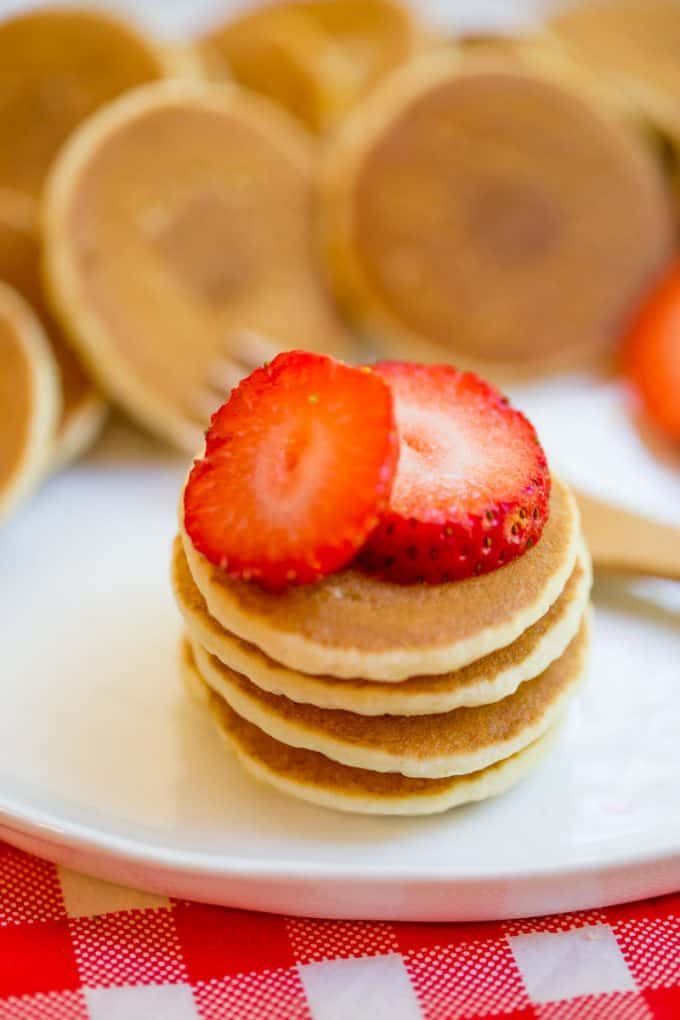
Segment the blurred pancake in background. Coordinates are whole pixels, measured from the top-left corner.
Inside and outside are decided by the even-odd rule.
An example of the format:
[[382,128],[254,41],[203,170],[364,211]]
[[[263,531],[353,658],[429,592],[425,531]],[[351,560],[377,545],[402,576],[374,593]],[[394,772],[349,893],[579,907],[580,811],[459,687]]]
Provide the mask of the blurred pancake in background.
[[616,91],[659,136],[663,143],[678,200],[680,196],[680,32],[680,3],[674,0],[582,0],[578,3],[562,4],[547,26],[554,42],[582,73],[606,83],[611,92]]
[[19,15],[0,23],[0,186],[38,195],[51,161],[66,138],[77,124],[100,106],[131,87],[163,77],[167,69],[165,57],[138,32],[124,22],[100,12],[65,8],[44,8]]
[[73,136],[56,163],[46,189],[45,226],[45,266],[53,307],[104,389],[143,424],[194,453],[210,414],[242,376],[283,348],[300,347],[351,357],[354,343],[324,289],[316,261],[314,201],[316,163],[312,139],[294,119],[267,100],[233,86],[174,81],[135,90],[91,118]]
[[424,34],[407,5],[388,0],[303,0],[291,5],[292,9],[302,12],[317,23],[342,49],[356,76],[359,96],[366,95],[385,75],[410,59],[424,42]]
[[663,120],[668,117],[673,128],[677,128],[680,99],[680,4],[674,0],[582,0],[578,3],[562,4],[548,24],[548,29],[573,60],[594,71],[639,102],[642,108],[654,112]]
[[379,341],[385,350],[421,360],[453,359],[499,376],[556,368],[582,358],[596,358],[609,350],[643,294],[668,263],[675,244],[670,199],[661,167],[639,136],[587,98],[586,93],[530,67],[502,60],[497,65],[469,63],[441,50],[423,57],[395,75],[352,114],[327,149],[322,176],[322,247],[339,296],[355,321]]
[[595,68],[575,60],[554,34],[543,27],[526,34],[479,33],[457,37],[455,54],[459,62],[471,66],[484,66],[497,67],[504,64],[538,74],[571,91],[579,92],[587,104],[597,106],[603,115],[614,117],[641,136],[645,144],[656,149],[659,157],[659,140],[636,100]]
[[347,58],[341,49],[315,21],[304,13],[284,5],[259,9],[220,26],[201,38],[198,45],[207,78],[216,81],[232,79],[277,102],[315,131],[322,131],[339,116],[354,98],[356,87],[355,76]]
[[74,458],[90,444],[97,434],[104,418],[105,406],[75,353],[66,342],[48,310],[43,294],[40,276],[40,246],[37,205],[33,199],[20,193],[0,189],[0,281],[8,283],[26,299],[40,319],[45,330],[56,361],[61,392],[61,412],[55,437],[56,447],[53,453],[53,463],[61,464]]
[[0,282],[0,407],[2,411],[2,427],[0,431],[0,520],[8,515],[30,492],[43,476],[53,449],[54,436],[59,414],[60,392],[56,367],[50,348],[39,321],[23,298],[6,284]]
[[409,59],[420,45],[421,33],[408,9],[390,0],[315,0],[269,5],[222,23],[201,37],[197,44],[208,77],[217,80],[230,77],[278,102],[304,121],[314,131],[320,132],[334,125],[350,107],[393,69]]

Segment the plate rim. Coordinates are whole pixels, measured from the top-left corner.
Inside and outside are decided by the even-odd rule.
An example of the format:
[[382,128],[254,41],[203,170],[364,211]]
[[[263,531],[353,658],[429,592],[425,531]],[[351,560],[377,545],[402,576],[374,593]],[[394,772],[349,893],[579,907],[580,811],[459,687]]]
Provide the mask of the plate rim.
[[107,836],[106,831],[71,820],[62,821],[56,813],[13,806],[11,798],[0,795],[0,828],[68,847],[87,854],[109,855],[120,862],[175,870],[190,875],[223,879],[311,880],[379,882],[385,884],[428,882],[443,885],[455,883],[503,882],[552,881],[574,877],[578,878],[630,869],[680,863],[680,820],[673,827],[670,843],[657,849],[646,844],[624,855],[620,853],[602,859],[586,853],[565,864],[547,864],[530,867],[500,863],[493,870],[468,866],[451,870],[443,866],[431,865],[426,868],[396,866],[387,862],[363,865],[354,869],[321,861],[270,858],[260,859],[227,854],[222,859],[213,854],[144,845],[137,837]]

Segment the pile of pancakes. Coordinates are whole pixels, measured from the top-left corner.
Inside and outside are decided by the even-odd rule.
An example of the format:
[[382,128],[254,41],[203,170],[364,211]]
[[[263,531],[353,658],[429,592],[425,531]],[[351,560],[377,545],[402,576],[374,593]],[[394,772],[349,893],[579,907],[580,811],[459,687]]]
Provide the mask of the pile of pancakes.
[[0,302],[2,385],[27,395],[6,425],[0,464],[0,515],[52,468],[82,452],[97,434],[109,398],[147,429],[189,452],[196,449],[210,415],[243,376],[282,350],[299,347],[358,362],[382,355],[470,367],[496,382],[609,360],[628,321],[676,253],[680,78],[673,57],[680,19],[671,0],[600,0],[555,16],[541,32],[520,39],[494,36],[444,40],[422,25],[414,7],[395,0],[283,0],[232,14],[195,37],[161,45],[136,26],[93,10],[50,7],[0,21],[0,280],[20,297]]
[[280,0],[233,16],[215,25],[196,40],[195,47],[206,77],[215,81],[234,80],[272,99],[290,111],[314,132],[323,133],[334,127],[348,111],[391,71],[407,61],[426,44],[426,34],[409,5],[393,0]]
[[183,673],[190,691],[208,707],[223,737],[250,774],[288,794],[330,808],[376,814],[426,814],[499,794],[521,779],[536,763],[548,745],[583,674],[588,650],[588,613],[591,567],[573,497],[563,484],[554,481],[549,519],[539,542],[522,556],[494,572],[449,584],[392,585],[351,566],[314,584],[270,593],[249,582],[231,580],[196,550],[185,532],[176,537],[172,566],[173,589],[187,629],[182,648]]
[[54,8],[18,14],[0,22],[0,134],[3,142],[0,148],[0,390],[2,394],[3,432],[0,444],[0,519],[12,511],[47,474],[82,453],[96,437],[104,418],[105,404],[67,336],[69,330],[57,322],[50,310],[41,275],[42,247],[41,210],[45,181],[62,146],[83,120],[122,92],[163,77],[172,70],[162,53],[138,31],[116,18],[94,11]]

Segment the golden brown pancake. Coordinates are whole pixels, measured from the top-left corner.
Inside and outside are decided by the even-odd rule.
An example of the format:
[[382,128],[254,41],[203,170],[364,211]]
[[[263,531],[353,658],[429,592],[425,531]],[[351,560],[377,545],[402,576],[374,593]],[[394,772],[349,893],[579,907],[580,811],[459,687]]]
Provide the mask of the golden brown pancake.
[[563,591],[547,612],[512,643],[452,673],[412,677],[397,684],[305,674],[282,666],[255,646],[230,634],[209,614],[205,602],[191,576],[179,536],[173,548],[172,577],[175,596],[191,639],[235,672],[242,674],[263,690],[324,709],[342,709],[367,716],[388,715],[428,715],[461,707],[491,703],[512,694],[520,684],[539,674],[564,651],[577,631],[588,600],[591,583],[590,557],[584,547],[580,548],[578,561]]
[[100,12],[65,7],[36,10],[13,17],[0,23],[0,175],[0,186],[38,195],[49,167],[59,148],[77,124],[102,105],[130,88],[162,77],[166,69],[162,55],[138,31],[119,19]]
[[38,315],[46,331],[58,366],[61,389],[61,415],[56,438],[57,446],[56,457],[61,462],[77,455],[94,439],[103,421],[105,409],[93,383],[82,367],[75,353],[65,340],[45,303],[40,276],[40,246],[37,205],[33,199],[20,193],[0,189],[0,280],[8,283],[22,294]]
[[387,0],[315,0],[311,3],[301,2],[269,4],[217,25],[199,39],[197,45],[209,77],[216,81],[228,76],[282,104],[315,131],[320,132],[334,126],[351,105],[368,92],[389,72],[411,57],[420,44],[420,33],[407,7]]
[[196,44],[208,78],[214,81],[233,79],[280,104],[315,131],[321,131],[333,123],[355,97],[358,85],[358,76],[345,53],[312,16],[285,3],[262,7],[214,27],[200,38]]
[[59,411],[59,387],[56,365],[39,321],[22,297],[6,284],[0,282],[0,407],[2,411],[2,426],[0,430],[0,518],[7,516],[40,480],[45,471],[52,448]]
[[319,278],[313,247],[314,155],[311,140],[292,118],[264,99],[234,87],[173,81],[137,90],[112,104],[84,124],[64,148],[47,185],[45,219],[46,277],[55,311],[105,390],[144,424],[177,443],[195,451],[204,425],[238,379],[281,348],[299,347],[345,355],[352,353],[352,339],[340,322]]
[[362,97],[370,91],[390,72],[411,59],[424,42],[423,33],[406,3],[398,3],[393,0],[311,0],[300,0],[289,5],[292,10],[302,12],[316,23],[342,50],[356,77],[356,97]]
[[536,765],[551,743],[554,730],[511,757],[473,774],[435,779],[410,778],[397,773],[380,773],[341,765],[316,752],[292,747],[273,739],[235,713],[202,679],[196,669],[190,647],[185,642],[182,655],[182,668],[187,687],[195,698],[208,707],[228,745],[234,750],[242,765],[253,777],[292,796],[333,809],[371,814],[409,815],[436,813],[468,802],[481,800],[500,794],[522,779]]
[[593,0],[593,3],[574,3],[563,6],[548,24],[554,42],[571,61],[580,76],[606,83],[611,94],[634,115],[639,126],[646,131],[651,142],[658,145],[673,186],[677,213],[680,190],[680,71],[677,55],[680,38],[680,21],[677,3],[672,0]]
[[680,21],[678,5],[674,0],[588,0],[588,2],[562,4],[548,24],[548,28],[570,57],[587,70],[609,80],[647,113],[659,118],[660,125],[668,127],[675,133],[680,122],[677,111],[680,103],[680,64],[677,57],[680,47]]
[[322,243],[332,278],[350,314],[388,349],[422,361],[453,357],[461,364],[486,365],[486,371],[533,371],[608,352],[639,300],[672,256],[674,237],[668,190],[660,166],[639,137],[577,90],[527,66],[477,66],[439,50],[412,63],[380,89],[348,119],[327,149],[322,178]]
[[542,27],[527,34],[506,34],[483,33],[460,37],[456,41],[456,67],[473,71],[499,71],[504,67],[524,70],[554,83],[559,87],[580,95],[588,107],[597,109],[608,119],[613,117],[640,138],[645,146],[652,149],[658,156],[658,138],[655,138],[639,106],[609,79],[602,76],[599,71],[573,59],[551,31]]
[[286,744],[318,752],[344,765],[382,772],[398,772],[411,777],[432,778],[475,772],[511,755],[532,743],[550,728],[562,714],[584,671],[588,641],[586,623],[582,622],[580,629],[565,651],[540,675],[522,684],[514,694],[494,703],[426,716],[367,716],[345,711],[322,709],[263,691],[244,676],[230,669],[197,645],[193,648],[196,664],[202,677],[238,714],[272,737]]
[[235,581],[197,552],[184,532],[183,543],[192,576],[212,616],[231,633],[255,645],[279,663],[301,672],[393,682],[416,676],[450,672],[509,644],[541,617],[558,598],[574,568],[580,540],[578,510],[568,489],[555,479],[550,502],[550,516],[539,542],[523,555],[498,570],[462,581],[434,585],[422,584],[404,585],[387,582],[351,566],[312,585],[292,586],[281,593],[266,592],[254,583]]

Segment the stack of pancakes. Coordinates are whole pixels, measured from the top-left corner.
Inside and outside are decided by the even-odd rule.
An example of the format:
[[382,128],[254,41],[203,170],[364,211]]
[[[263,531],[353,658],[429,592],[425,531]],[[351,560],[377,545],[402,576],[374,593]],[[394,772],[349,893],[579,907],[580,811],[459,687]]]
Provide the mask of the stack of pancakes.
[[553,483],[550,517],[539,542],[522,556],[495,572],[444,585],[401,585],[384,582],[351,566],[313,585],[292,587],[281,593],[268,592],[251,583],[233,580],[198,553],[185,532],[175,540],[172,583],[188,631],[182,654],[185,678],[192,692],[208,706],[223,736],[251,775],[302,799],[343,810],[388,814],[425,814],[500,793],[524,776],[545,749],[584,670],[588,641],[588,609],[591,569],[573,497],[561,483]]

